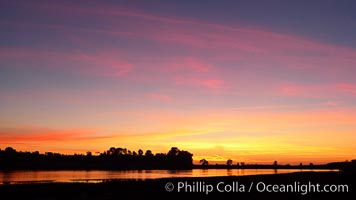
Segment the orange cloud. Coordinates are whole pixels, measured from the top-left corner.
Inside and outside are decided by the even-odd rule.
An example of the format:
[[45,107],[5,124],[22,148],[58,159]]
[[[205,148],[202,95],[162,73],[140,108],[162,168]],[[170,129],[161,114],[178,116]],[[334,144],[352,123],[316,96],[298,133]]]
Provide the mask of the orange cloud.
[[38,128],[31,127],[27,128],[0,128],[0,143],[11,143],[34,142],[44,142],[59,141],[84,140],[88,140],[100,138],[107,138],[103,136],[96,136],[92,134],[95,133],[95,130],[89,130],[91,129],[85,130],[80,129],[66,130],[59,130],[43,128]]

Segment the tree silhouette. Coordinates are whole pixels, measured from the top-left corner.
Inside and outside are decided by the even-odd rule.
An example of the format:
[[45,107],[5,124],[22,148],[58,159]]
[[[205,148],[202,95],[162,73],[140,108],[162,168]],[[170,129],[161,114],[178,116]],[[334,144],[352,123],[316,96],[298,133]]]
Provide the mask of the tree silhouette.
[[205,159],[201,159],[200,162],[202,166],[208,166],[209,164],[209,162]]
[[227,166],[232,166],[233,162],[231,159],[228,159],[226,163]]
[[141,149],[138,150],[138,155],[141,156],[143,155],[143,150]]
[[172,147],[170,151],[169,151],[167,155],[170,156],[177,156],[179,154],[180,150],[176,147]]
[[168,153],[166,155],[169,167],[170,168],[175,168],[179,169],[186,168],[193,163],[192,157],[193,155],[187,151],[182,150],[178,150],[180,149],[176,147],[172,147]]
[[241,168],[244,168],[245,166],[245,162],[241,162],[240,164]]
[[110,148],[107,152],[108,155],[114,155],[116,150],[116,148],[114,147],[110,147]]
[[278,162],[276,161],[275,160],[273,164],[274,168],[277,168],[278,166]]
[[145,157],[146,156],[148,157],[153,156],[153,154],[151,150],[147,150],[145,153]]
[[5,152],[10,153],[15,153],[16,151],[14,148],[10,147],[6,147],[5,150]]

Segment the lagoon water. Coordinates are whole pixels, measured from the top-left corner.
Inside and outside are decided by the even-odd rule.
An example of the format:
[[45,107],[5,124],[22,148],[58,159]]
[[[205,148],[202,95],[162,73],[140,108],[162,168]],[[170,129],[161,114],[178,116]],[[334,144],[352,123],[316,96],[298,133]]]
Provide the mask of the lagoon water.
[[203,177],[226,176],[241,176],[250,175],[273,174],[290,173],[294,172],[325,171],[333,171],[331,170],[315,170],[287,169],[280,169],[276,170],[272,169],[194,169],[192,170],[118,170],[114,171],[102,170],[65,170],[43,171],[31,171],[27,170],[23,171],[0,171],[0,184],[14,184],[31,183],[54,182],[86,182],[91,183],[102,182],[115,179],[120,180],[140,180],[164,178],[185,177]]

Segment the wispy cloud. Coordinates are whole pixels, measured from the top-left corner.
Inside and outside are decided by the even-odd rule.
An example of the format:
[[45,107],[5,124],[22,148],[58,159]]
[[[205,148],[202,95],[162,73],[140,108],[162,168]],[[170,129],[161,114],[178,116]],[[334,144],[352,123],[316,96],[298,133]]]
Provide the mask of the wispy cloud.
[[150,93],[146,95],[151,99],[164,102],[170,102],[174,99],[171,96],[159,93]]
[[[72,26],[59,22],[55,24],[39,24],[35,26],[45,26],[56,29],[62,29],[62,33],[68,36],[75,35],[99,34],[102,38],[109,37],[113,40],[128,39],[143,39],[170,46],[178,45],[187,50],[187,54],[196,54],[197,51],[204,56],[204,62],[190,55],[176,63],[171,64],[171,66],[179,66],[202,72],[209,72],[213,67],[213,73],[228,75],[223,78],[219,77],[212,77],[208,79],[224,79],[225,83],[229,73],[223,68],[218,68],[209,61],[238,61],[236,69],[247,68],[252,74],[265,73],[269,71],[281,71],[288,75],[294,74],[310,78],[317,75],[322,79],[336,79],[342,76],[348,77],[356,64],[356,51],[350,48],[318,42],[295,35],[282,34],[259,28],[244,27],[237,25],[232,26],[216,24],[199,20],[157,15],[140,10],[134,10],[117,6],[99,6],[94,9],[92,7],[83,5],[70,8],[55,4],[36,4],[32,6],[44,12],[57,12],[60,16],[67,12],[72,13],[77,10],[76,15],[85,16],[92,14],[97,16],[99,20],[105,22],[100,27]],[[122,75],[132,70],[134,64],[116,55],[107,55],[103,51],[97,55],[90,55],[88,60],[86,56],[78,55],[85,61],[107,66],[117,73],[112,74]],[[125,52],[135,59],[142,58],[144,55],[133,52]],[[167,63],[161,63],[157,68],[167,68]],[[262,81],[268,78],[277,78],[264,76]],[[135,27],[130,24],[140,24]],[[168,56],[163,53],[162,57]],[[119,28],[116,24],[120,24]]]
[[337,87],[338,88],[342,90],[342,91],[350,94],[354,96],[356,96],[356,84],[354,84],[340,83],[336,85]]
[[44,62],[48,65],[40,65],[49,68],[56,68],[60,64],[62,64],[63,68],[77,73],[94,75],[101,76],[115,76],[113,77],[121,76],[133,70],[134,65],[122,58],[120,58],[120,53],[116,53],[111,51],[103,51],[96,53],[89,53],[82,51],[68,52],[64,52],[53,50],[47,50],[24,48],[0,48],[0,57],[4,60],[12,60],[17,63],[19,58],[21,59],[20,65],[24,66],[29,63],[33,64]]
[[201,85],[211,89],[218,89],[227,88],[229,87],[225,85],[224,80],[215,79],[211,79],[209,80],[205,80],[201,81]]
[[280,90],[281,94],[293,97],[319,98],[328,98],[326,97],[339,98],[345,96],[354,96],[356,91],[356,86],[351,84],[339,83],[312,84],[304,84],[286,83],[281,86],[280,85]]

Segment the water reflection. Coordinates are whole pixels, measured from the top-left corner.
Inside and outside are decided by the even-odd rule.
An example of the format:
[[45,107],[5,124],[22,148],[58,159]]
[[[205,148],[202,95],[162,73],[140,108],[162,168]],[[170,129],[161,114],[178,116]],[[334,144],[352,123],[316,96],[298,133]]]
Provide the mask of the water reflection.
[[226,172],[227,176],[233,176],[234,174],[233,173],[233,169],[226,169],[227,171]]
[[277,169],[194,169],[192,170],[130,170],[116,171],[94,170],[78,170],[74,171],[68,170],[64,171],[60,170],[56,171],[0,171],[0,184],[14,184],[31,182],[102,182],[114,179],[123,179],[139,180],[163,178],[184,177],[201,177],[224,176],[242,176],[249,175],[272,174],[276,174],[306,171],[339,171],[337,170],[323,170],[279,169],[277,172]]

